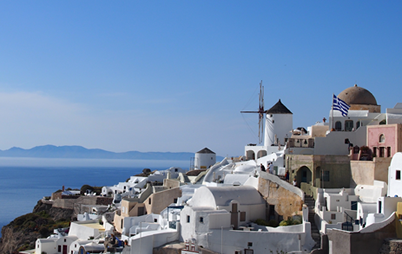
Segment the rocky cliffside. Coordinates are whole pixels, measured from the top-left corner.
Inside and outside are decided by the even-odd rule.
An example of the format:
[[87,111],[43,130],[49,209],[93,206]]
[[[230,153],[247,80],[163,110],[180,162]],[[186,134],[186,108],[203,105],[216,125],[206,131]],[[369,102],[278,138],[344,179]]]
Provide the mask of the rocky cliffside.
[[52,204],[40,200],[34,208],[33,212],[19,217],[15,219],[10,223],[2,228],[2,237],[0,240],[0,253],[5,254],[18,253],[18,251],[35,248],[35,242],[37,238],[45,238],[51,234],[55,228],[59,228],[68,227],[69,224],[74,215],[73,209],[65,209],[52,207]]

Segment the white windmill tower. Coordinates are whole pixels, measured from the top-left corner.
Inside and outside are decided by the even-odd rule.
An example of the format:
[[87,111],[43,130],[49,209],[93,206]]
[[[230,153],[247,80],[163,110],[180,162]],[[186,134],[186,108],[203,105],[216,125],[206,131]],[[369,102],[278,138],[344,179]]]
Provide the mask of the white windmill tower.
[[291,111],[282,103],[280,99],[274,106],[269,109],[265,111],[266,120],[265,121],[265,130],[264,145],[268,147],[271,146],[285,146],[285,139],[289,137],[291,132],[293,128],[293,115]]
[[[282,103],[280,99],[274,106],[267,110],[264,109],[264,88],[261,81],[260,85],[259,102],[259,107],[258,111],[241,111],[241,113],[258,113],[258,128],[259,130],[258,135],[260,144],[264,141],[263,145],[269,154],[271,150],[278,150],[278,148],[270,149],[272,147],[280,146],[283,148],[285,144],[285,139],[289,137],[291,132],[293,128],[293,115],[291,111]],[[256,147],[255,151],[261,149]]]

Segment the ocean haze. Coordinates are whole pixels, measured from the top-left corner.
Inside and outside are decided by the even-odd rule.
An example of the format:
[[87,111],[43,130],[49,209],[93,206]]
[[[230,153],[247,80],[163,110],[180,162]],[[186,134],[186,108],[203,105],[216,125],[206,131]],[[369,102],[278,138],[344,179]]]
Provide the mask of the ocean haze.
[[[147,152],[131,151],[118,153],[99,149],[90,149],[80,146],[63,146],[45,145],[43,146],[37,146],[30,149],[25,149],[17,147],[13,147],[7,150],[0,150],[0,157],[18,157],[41,158],[75,158],[98,159],[118,159],[153,160],[183,160],[190,161],[194,157],[195,153],[185,152]],[[224,157],[217,156],[217,160],[220,160]]]

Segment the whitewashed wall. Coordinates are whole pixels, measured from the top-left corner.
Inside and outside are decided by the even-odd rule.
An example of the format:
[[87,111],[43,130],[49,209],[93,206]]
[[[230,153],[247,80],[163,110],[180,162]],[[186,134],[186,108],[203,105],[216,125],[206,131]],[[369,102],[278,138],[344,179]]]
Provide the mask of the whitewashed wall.
[[270,146],[275,143],[275,134],[279,141],[279,142],[282,146],[286,143],[284,143],[285,138],[290,138],[291,136],[291,132],[293,129],[293,115],[291,114],[266,114],[265,129],[264,141],[264,145],[269,147]]

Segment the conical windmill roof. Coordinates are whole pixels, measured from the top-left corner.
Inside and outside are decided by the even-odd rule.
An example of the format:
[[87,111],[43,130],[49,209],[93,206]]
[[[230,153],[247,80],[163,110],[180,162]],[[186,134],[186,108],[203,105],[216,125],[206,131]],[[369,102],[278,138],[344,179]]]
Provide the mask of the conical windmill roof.
[[294,114],[281,102],[280,98],[279,101],[272,107],[265,112],[268,114]]
[[208,148],[205,148],[201,150],[196,153],[200,154],[202,153],[203,154],[216,154]]

